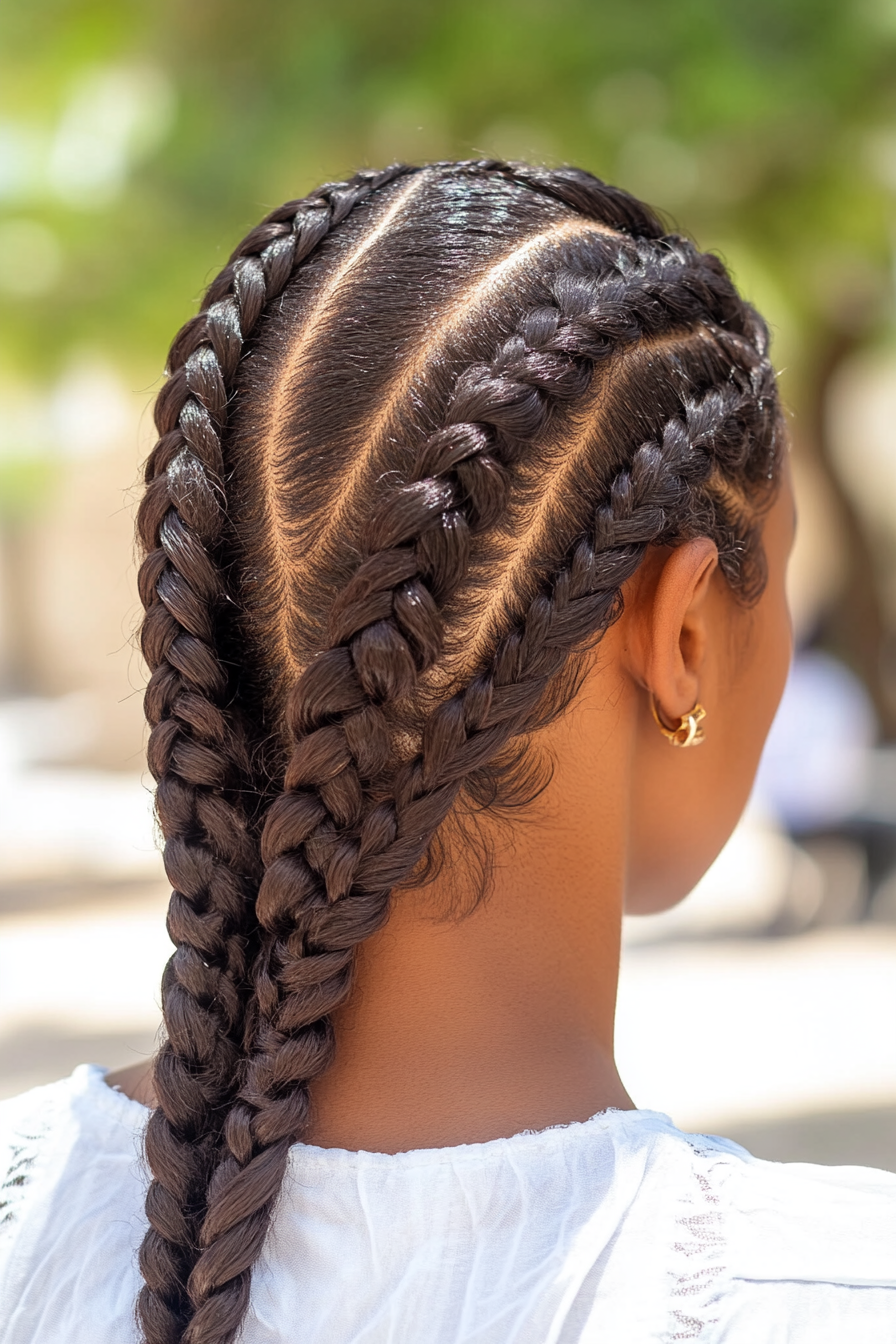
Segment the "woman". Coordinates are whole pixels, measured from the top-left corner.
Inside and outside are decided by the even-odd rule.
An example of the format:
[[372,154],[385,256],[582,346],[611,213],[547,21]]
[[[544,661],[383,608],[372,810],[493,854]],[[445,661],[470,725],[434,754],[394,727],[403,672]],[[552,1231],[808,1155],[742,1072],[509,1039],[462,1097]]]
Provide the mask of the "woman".
[[896,1332],[896,1176],[761,1163],[727,1140],[682,1135],[665,1117],[636,1109],[613,1065],[613,1023],[622,910],[653,911],[679,901],[714,858],[742,811],[787,671],[791,639],[783,582],[794,511],[766,329],[715,259],[665,231],[651,210],[582,172],[478,162],[366,172],[277,210],[242,243],[172,347],[140,516],[149,745],[172,894],[168,925],[176,948],[162,982],[166,1038],[151,1067],[107,1076],[91,1067],[0,1109],[9,1162],[2,1318],[5,1344],[151,1343],[568,1344],[574,1341],[892,1341]]

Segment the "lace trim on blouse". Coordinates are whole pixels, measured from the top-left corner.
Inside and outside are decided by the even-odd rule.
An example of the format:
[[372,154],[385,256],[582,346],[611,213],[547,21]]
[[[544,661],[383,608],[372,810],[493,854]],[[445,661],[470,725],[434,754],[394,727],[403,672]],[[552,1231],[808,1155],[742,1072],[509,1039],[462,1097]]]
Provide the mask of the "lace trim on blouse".
[[59,1088],[46,1088],[47,1102],[38,1112],[32,1104],[23,1110],[18,1123],[14,1120],[6,1134],[0,1134],[0,1246],[12,1241],[16,1227],[29,1200],[31,1189],[48,1157],[58,1109],[56,1094]]
[[679,1234],[671,1247],[674,1254],[672,1299],[680,1304],[672,1306],[669,1339],[676,1341],[708,1339],[708,1330],[719,1323],[720,1280],[725,1280],[727,1241],[722,1202],[714,1181],[715,1169],[730,1162],[730,1155],[719,1150],[715,1143],[702,1145],[699,1136],[685,1136],[693,1156],[690,1185],[681,1195],[681,1214],[675,1219]]

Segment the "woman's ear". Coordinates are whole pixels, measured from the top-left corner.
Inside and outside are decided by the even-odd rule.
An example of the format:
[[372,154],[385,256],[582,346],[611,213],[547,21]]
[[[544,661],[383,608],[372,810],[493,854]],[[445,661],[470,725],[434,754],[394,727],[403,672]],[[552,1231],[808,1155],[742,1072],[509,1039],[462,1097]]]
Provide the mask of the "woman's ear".
[[709,538],[697,538],[672,549],[657,549],[633,598],[632,621],[634,638],[628,644],[631,674],[654,696],[659,711],[666,721],[674,723],[691,709],[700,698],[700,677],[711,633],[707,599],[712,577],[718,566],[718,549]]

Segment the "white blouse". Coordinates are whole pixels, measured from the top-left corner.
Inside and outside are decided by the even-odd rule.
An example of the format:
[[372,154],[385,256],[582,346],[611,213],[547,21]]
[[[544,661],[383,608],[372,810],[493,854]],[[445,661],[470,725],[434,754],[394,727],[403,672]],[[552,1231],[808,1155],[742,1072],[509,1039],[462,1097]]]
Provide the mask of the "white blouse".
[[[258,1266],[240,1344],[645,1344],[690,1340],[708,1344],[892,1344],[896,1341],[896,1175],[876,1170],[760,1162],[730,1140],[683,1134],[662,1114],[636,1111],[600,1113],[589,1121],[479,1144],[390,1155],[293,1146],[286,1183]],[[140,1149],[147,1109],[108,1088],[96,1066],[80,1066],[70,1078],[0,1103],[0,1339],[3,1344],[132,1344],[138,1337],[134,1319],[146,1173]]]

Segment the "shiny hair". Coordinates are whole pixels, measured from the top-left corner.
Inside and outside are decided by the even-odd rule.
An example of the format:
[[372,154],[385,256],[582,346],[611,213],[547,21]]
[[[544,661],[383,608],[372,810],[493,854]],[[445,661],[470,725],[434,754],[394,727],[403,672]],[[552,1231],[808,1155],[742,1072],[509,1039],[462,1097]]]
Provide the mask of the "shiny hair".
[[308,1130],[310,1086],[334,1058],[331,1014],[350,994],[354,949],[386,922],[395,889],[420,880],[451,824],[532,797],[541,779],[531,739],[572,700],[586,652],[622,611],[621,589],[652,546],[711,536],[730,586],[748,603],[762,590],[761,519],[774,491],[783,435],[765,324],[736,292],[721,262],[665,229],[649,208],[582,171],[483,161],[365,171],[277,209],[241,243],[171,348],[139,518],[149,746],[172,893],[168,927],[176,948],[162,980],[166,1037],[153,1066],[157,1099],[145,1137],[150,1173],[139,1314],[147,1344],[230,1344],[247,1310],[250,1281],[293,1144]]

